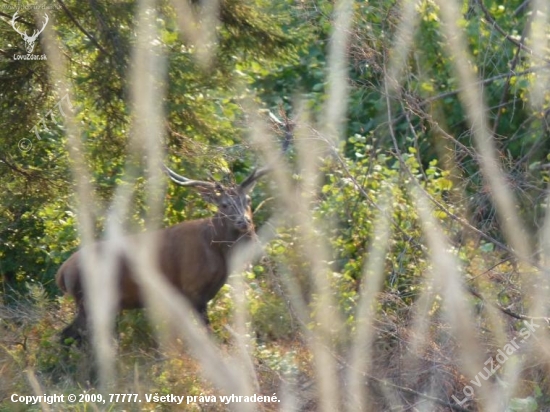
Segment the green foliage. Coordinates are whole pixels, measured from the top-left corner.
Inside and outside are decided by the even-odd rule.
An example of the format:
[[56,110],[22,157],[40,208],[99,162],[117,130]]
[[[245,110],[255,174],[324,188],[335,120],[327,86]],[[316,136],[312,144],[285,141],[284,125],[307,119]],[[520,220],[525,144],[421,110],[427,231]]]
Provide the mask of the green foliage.
[[[334,257],[335,272],[333,279],[340,305],[347,318],[353,317],[365,259],[369,258],[367,251],[369,244],[374,241],[373,222],[382,211],[372,206],[382,204],[383,196],[390,196],[392,231],[391,249],[386,259],[386,282],[385,289],[392,292],[406,303],[411,304],[418,293],[417,286],[422,274],[427,268],[426,255],[420,246],[422,237],[414,204],[410,201],[408,193],[411,186],[418,182],[422,184],[424,190],[437,201],[442,203],[452,212],[457,213],[453,206],[446,203],[446,196],[452,188],[452,182],[448,178],[448,173],[439,169],[435,160],[431,162],[426,170],[422,170],[413,147],[409,148],[409,153],[403,153],[401,160],[411,173],[402,170],[400,162],[387,156],[380,150],[374,152],[374,157],[367,157],[363,154],[372,152],[375,141],[367,140],[364,136],[356,135],[348,140],[355,154],[356,160],[347,159],[344,168],[337,167],[332,163],[328,163],[325,170],[326,182],[322,189],[322,199],[317,206],[316,213],[320,221],[336,221],[329,240],[337,253]],[[444,212],[437,212],[439,220],[445,225],[446,216]]]
[[252,330],[254,330],[259,342],[277,341],[285,339],[291,339],[296,330],[293,326],[292,316],[288,306],[283,297],[275,293],[269,285],[269,282],[265,280],[265,267],[257,265],[252,272],[247,273],[248,285],[250,289],[247,294],[247,299],[249,303],[249,308],[252,324]]
[[[41,282],[51,294],[56,290],[52,280],[59,265],[78,245],[76,217],[71,212],[75,207],[64,135],[63,114],[57,105],[64,97],[55,94],[47,79],[47,66],[42,62],[1,60],[0,65],[2,88],[0,94],[0,121],[4,126],[0,133],[0,181],[7,194],[0,205],[0,272],[3,291],[24,290],[24,282]],[[221,2],[220,45],[211,71],[205,73],[194,61],[194,49],[186,46],[179,37],[173,9],[167,5],[159,6],[159,25],[168,63],[166,108],[169,152],[177,167],[198,178],[206,178],[205,168],[218,178],[231,171],[240,176],[250,168],[251,160],[241,145],[243,132],[240,96],[255,75],[253,67],[273,68],[280,62],[293,60],[296,46],[300,41],[300,32],[284,3],[228,1]],[[65,54],[69,56],[68,67],[74,92],[70,101],[81,127],[83,143],[96,194],[101,203],[92,207],[98,210],[97,234],[100,238],[103,213],[123,175],[130,123],[127,101],[129,59],[136,28],[134,4],[125,2],[104,5],[94,2],[85,5],[75,2],[66,2],[70,13],[58,12],[56,27]],[[169,188],[166,223],[173,224],[188,216],[199,217],[209,213],[204,203],[193,194],[181,195],[181,189]],[[129,217],[130,225],[139,227],[144,214],[143,186],[137,181],[133,216]],[[2,25],[6,40],[13,46],[12,55],[20,45],[20,36],[7,25]],[[93,39],[75,27],[71,17],[93,34]],[[24,19],[33,20],[32,13],[28,10],[19,14]]]
[[256,348],[256,353],[255,355],[258,360],[264,363],[272,370],[287,376],[295,376],[299,371],[297,367],[296,352],[294,351],[289,351],[283,354],[278,348],[271,348],[263,344],[259,344]]

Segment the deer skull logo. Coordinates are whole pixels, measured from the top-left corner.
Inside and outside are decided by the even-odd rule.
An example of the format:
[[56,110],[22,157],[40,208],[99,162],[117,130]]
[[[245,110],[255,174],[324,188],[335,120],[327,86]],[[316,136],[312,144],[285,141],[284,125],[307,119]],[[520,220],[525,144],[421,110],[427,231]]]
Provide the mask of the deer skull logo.
[[44,30],[49,20],[48,14],[45,14],[45,20],[43,25],[40,30],[34,30],[33,34],[30,36],[27,35],[26,31],[21,31],[17,29],[16,25],[16,21],[19,17],[16,11],[11,20],[11,24],[15,31],[21,35],[26,44],[26,49],[28,54],[32,53],[35,45],[35,42],[40,33]]

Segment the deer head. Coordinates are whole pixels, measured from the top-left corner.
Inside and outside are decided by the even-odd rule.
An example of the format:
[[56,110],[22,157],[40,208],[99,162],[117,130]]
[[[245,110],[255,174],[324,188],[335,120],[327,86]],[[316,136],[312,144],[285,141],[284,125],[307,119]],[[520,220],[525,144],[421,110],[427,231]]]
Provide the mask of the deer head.
[[164,166],[165,171],[172,180],[179,185],[189,187],[193,187],[199,191],[205,200],[217,206],[218,210],[217,216],[228,223],[228,228],[243,233],[252,233],[254,230],[252,219],[252,212],[250,206],[250,199],[249,194],[259,178],[270,171],[266,168],[254,171],[238,185],[224,186],[217,182],[201,181],[189,179],[179,174]]
[[15,31],[21,35],[24,40],[26,44],[26,49],[28,54],[32,53],[34,48],[35,42],[40,33],[44,30],[49,20],[48,14],[45,14],[45,20],[43,25],[40,30],[34,30],[33,34],[30,36],[27,35],[26,31],[21,31],[17,29],[16,25],[16,21],[18,18],[18,12],[15,12],[11,20],[11,24]]

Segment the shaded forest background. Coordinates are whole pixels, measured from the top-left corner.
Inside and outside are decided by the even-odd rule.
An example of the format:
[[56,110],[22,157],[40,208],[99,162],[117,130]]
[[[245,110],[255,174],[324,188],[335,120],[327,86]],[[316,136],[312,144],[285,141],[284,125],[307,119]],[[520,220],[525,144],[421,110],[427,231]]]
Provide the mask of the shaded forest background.
[[[464,405],[456,402],[474,374],[455,357],[463,343],[445,312],[445,293],[439,293],[427,274],[437,269],[415,190],[423,192],[457,266],[459,294],[470,314],[480,360],[492,356],[523,327],[522,320],[547,316],[548,303],[530,299],[533,286],[547,296],[545,209],[550,170],[549,101],[549,8],[544,2],[473,0],[458,2],[457,33],[447,31],[441,2],[426,0],[416,2],[387,0],[347,2],[276,0],[222,0],[211,15],[208,2],[191,1],[188,5],[206,30],[184,31],[186,13],[176,1],[155,4],[157,36],[153,44],[163,55],[157,87],[163,90],[163,143],[166,163],[191,178],[239,181],[264,161],[250,135],[259,118],[275,148],[291,135],[303,140],[318,166],[319,182],[314,193],[301,198],[331,252],[319,257],[308,255],[297,221],[280,219],[262,258],[240,275],[244,279],[254,368],[261,393],[292,393],[287,410],[342,410],[351,397],[346,395],[346,354],[359,329],[361,296],[367,292],[368,258],[383,232],[375,230],[377,217],[386,211],[391,233],[384,243],[387,249],[381,264],[382,277],[369,313],[369,366],[364,370],[361,392],[373,410],[404,409],[428,405],[435,410],[490,410],[492,393],[504,394],[505,411],[549,410],[547,331],[540,331],[485,387]],[[10,394],[34,392],[26,371],[32,370],[47,391],[93,390],[82,349],[73,347],[68,355],[57,344],[57,333],[73,318],[71,302],[62,297],[53,280],[58,267],[79,247],[78,202],[75,193],[74,159],[68,149],[66,110],[70,110],[81,132],[80,139],[96,202],[91,206],[96,240],[102,238],[111,202],[129,167],[145,168],[146,159],[131,155],[129,137],[134,130],[131,72],[138,35],[138,2],[65,1],[50,2],[47,9],[20,8],[19,26],[31,33],[49,15],[48,29],[54,36],[65,63],[65,83],[58,83],[51,61],[13,60],[13,54],[25,54],[23,38],[10,26],[16,2],[0,0],[0,188],[0,410],[14,410]],[[156,347],[153,331],[142,313],[127,313],[118,320],[118,389],[132,390],[139,369],[147,392],[199,394],[219,390],[201,373],[201,363],[182,349]],[[511,194],[521,226],[516,234],[507,229],[483,157],[466,97],[470,87],[456,70],[457,61],[468,64],[475,76],[503,184]],[[325,304],[309,279],[317,258],[322,260],[336,312],[342,321],[326,336],[342,395],[332,403],[323,398],[318,355],[310,339],[326,332],[315,313]],[[213,214],[211,208],[193,191],[166,185],[162,226]],[[235,303],[229,285],[211,302],[212,334],[224,352],[234,351],[231,325]],[[253,196],[256,227],[273,224],[269,218],[281,210],[279,181],[267,177]],[[144,230],[148,213],[146,178],[134,181],[131,212],[124,223],[130,233]],[[298,149],[291,145],[286,168],[297,191],[308,186]],[[349,8],[352,16],[343,43],[338,43],[337,16]],[[340,91],[332,89],[331,75],[342,69],[347,79]],[[452,48],[455,35],[466,40],[467,60]],[[199,410],[225,410],[226,405],[194,405]],[[33,53],[47,52],[42,34]],[[430,322],[426,327],[417,322],[421,312]],[[518,250],[517,239],[526,239],[525,249]],[[161,353],[165,362],[155,362],[153,352]],[[259,409],[278,410],[279,406],[260,405]]]

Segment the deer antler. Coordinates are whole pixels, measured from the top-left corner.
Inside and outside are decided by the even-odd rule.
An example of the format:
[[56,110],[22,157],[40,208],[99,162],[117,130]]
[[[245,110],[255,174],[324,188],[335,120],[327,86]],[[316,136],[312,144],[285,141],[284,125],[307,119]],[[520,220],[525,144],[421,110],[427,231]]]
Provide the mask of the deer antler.
[[12,18],[11,23],[12,26],[15,31],[22,36],[27,37],[26,32],[22,32],[18,30],[15,24],[17,19],[19,18],[18,13],[19,12],[15,12],[15,13]]
[[45,13],[45,20],[43,25],[40,30],[34,30],[32,36],[28,36],[26,32],[19,31],[16,26],[16,21],[19,17],[16,11],[11,20],[11,24],[15,31],[21,35],[24,40],[26,44],[26,48],[28,53],[32,53],[34,47],[34,43],[39,34],[43,32],[49,20],[49,16]]
[[39,31],[35,30],[33,34],[29,39],[31,41],[37,40],[36,39],[40,33],[42,33],[46,26],[49,20],[49,17],[46,13],[45,15],[46,19],[42,27]]
[[178,174],[169,168],[165,165],[163,165],[163,170],[167,173],[171,180],[178,184],[178,185],[192,187],[201,187],[209,189],[213,189],[219,186],[215,183],[204,181],[193,180]]

